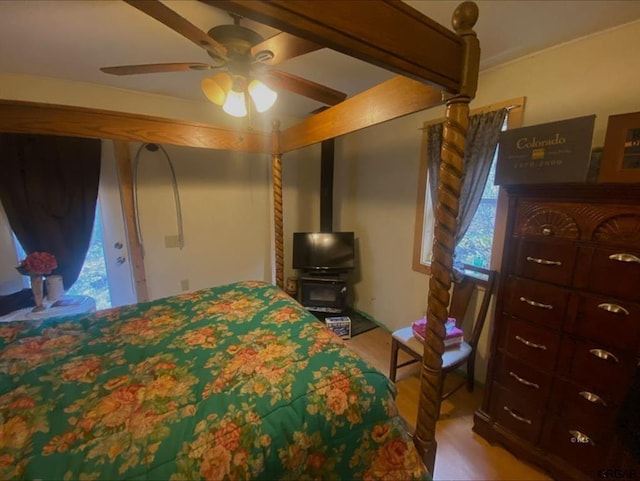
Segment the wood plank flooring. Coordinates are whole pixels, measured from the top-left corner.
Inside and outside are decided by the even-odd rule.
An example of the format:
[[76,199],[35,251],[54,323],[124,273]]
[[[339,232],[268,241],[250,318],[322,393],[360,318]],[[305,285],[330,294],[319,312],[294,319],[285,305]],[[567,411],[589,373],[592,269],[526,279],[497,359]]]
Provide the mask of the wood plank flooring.
[[[547,481],[551,479],[546,474],[519,460],[501,446],[493,446],[472,431],[473,413],[481,404],[483,390],[477,389],[471,394],[464,387],[442,403],[441,416],[437,424],[436,439],[438,443],[434,480],[470,480]],[[362,356],[388,376],[391,348],[391,336],[385,329],[377,328],[346,341]],[[419,395],[419,368],[416,364],[399,370],[396,385],[398,389],[397,403],[399,410],[406,420],[414,426],[417,418],[417,406]],[[401,352],[401,359],[406,355]]]

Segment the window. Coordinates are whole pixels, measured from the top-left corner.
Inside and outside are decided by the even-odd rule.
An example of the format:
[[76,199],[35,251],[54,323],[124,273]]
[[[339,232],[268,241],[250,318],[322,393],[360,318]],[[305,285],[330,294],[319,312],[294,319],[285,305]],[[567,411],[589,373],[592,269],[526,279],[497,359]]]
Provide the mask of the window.
[[[83,295],[91,297],[95,300],[97,309],[103,309],[111,307],[111,301],[104,255],[102,229],[99,204],[97,204],[91,241],[84,263],[77,280],[66,293],[69,295]],[[18,259],[25,259],[26,253],[14,233],[14,241],[18,255]],[[23,282],[24,287],[29,287],[26,278]]]
[[102,223],[100,215],[99,201],[97,202],[94,220],[94,224],[91,241],[84,263],[77,280],[66,293],[72,295],[85,295],[95,299],[97,309],[105,309],[111,307],[111,300],[106,267],[105,263],[104,242],[102,231]]
[[[478,267],[486,269],[491,268],[493,247],[495,240],[501,238],[501,234],[496,229],[496,214],[501,211],[499,203],[499,187],[494,185],[496,158],[494,157],[480,203],[471,223],[465,235],[456,248],[456,261],[462,263],[469,274],[474,275],[474,268]],[[420,272],[429,273],[434,225],[433,207],[428,185],[426,135],[424,135],[419,181],[413,268]],[[510,108],[503,129],[520,127],[522,120],[522,115],[524,104],[524,98],[519,98],[473,111],[470,115],[506,108]]]
[[[122,157],[123,172],[130,172],[126,144],[103,141],[102,146],[102,156],[99,188],[91,240],[78,278],[68,291],[68,295],[85,295],[95,299],[97,308],[100,309],[131,304],[136,302],[133,266],[130,260],[130,251],[127,241],[125,219],[132,219],[132,197],[121,194],[121,186],[131,186],[130,177],[124,176],[121,184],[118,175],[118,157]],[[9,223],[0,204],[0,231],[12,232]],[[25,254],[16,237],[12,236],[18,259],[25,259]],[[142,264],[142,259],[138,248],[135,253],[136,261]],[[28,287],[28,280],[22,277],[22,287]],[[144,273],[140,283],[146,291],[144,283]],[[122,211],[127,206],[127,215]],[[15,282],[12,276],[12,290]],[[144,269],[139,266],[138,273]],[[2,263],[3,268],[8,264]]]
[[463,239],[460,241],[455,250],[456,260],[464,264],[489,269],[490,265],[499,187],[494,185],[496,162],[497,154],[493,159],[489,174],[480,203],[469,227]]

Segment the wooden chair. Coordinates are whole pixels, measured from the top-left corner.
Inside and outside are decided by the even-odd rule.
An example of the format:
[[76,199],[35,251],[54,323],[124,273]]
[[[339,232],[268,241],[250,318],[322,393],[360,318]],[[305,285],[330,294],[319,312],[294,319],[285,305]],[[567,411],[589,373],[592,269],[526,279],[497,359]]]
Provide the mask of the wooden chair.
[[[445,376],[466,363],[467,378],[442,395],[442,399],[446,399],[466,383],[468,391],[473,391],[474,387],[475,362],[477,345],[484,326],[491,298],[496,284],[497,272],[483,269],[479,270],[488,276],[484,293],[482,297],[479,310],[472,327],[471,334],[468,338],[465,332],[465,340],[457,347],[448,349],[444,351],[442,368],[443,382]],[[392,347],[389,378],[395,382],[397,369],[422,360],[424,345],[413,334],[412,327],[408,326],[392,332]],[[456,319],[456,325],[460,327],[467,311],[471,297],[478,284],[478,280],[465,275],[459,283],[454,283],[448,316]],[[398,364],[398,353],[400,349],[412,356],[411,360]]]

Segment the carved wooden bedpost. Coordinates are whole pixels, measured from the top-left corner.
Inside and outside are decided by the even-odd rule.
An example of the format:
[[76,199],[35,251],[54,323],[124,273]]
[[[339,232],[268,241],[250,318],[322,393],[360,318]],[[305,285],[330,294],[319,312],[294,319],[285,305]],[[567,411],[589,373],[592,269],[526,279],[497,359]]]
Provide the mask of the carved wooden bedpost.
[[478,17],[478,7],[472,2],[462,2],[453,13],[452,25],[465,44],[465,56],[462,85],[459,93],[447,100],[441,155],[442,160],[439,172],[438,201],[436,208],[431,270],[427,311],[428,319],[421,375],[421,384],[418,417],[414,441],[429,471],[433,474],[437,444],[435,437],[436,422],[439,416],[442,384],[441,370],[445,331],[444,324],[447,320],[456,232],[458,225],[459,199],[464,166],[463,162],[465,141],[469,118],[469,103],[476,92],[480,53],[479,42],[473,29]]
[[272,120],[272,178],[273,192],[274,226],[275,259],[276,267],[276,285],[282,289],[284,286],[284,270],[283,227],[283,212],[282,189],[282,164],[279,143],[279,128],[280,124],[279,120]]

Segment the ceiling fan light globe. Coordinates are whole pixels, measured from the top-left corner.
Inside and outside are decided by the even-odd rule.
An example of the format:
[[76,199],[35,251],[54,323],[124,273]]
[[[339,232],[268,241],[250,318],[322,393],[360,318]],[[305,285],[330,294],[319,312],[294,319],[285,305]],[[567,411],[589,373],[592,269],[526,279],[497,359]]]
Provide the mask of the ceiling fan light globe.
[[258,80],[253,80],[249,83],[248,90],[250,95],[256,107],[256,110],[261,113],[266,111],[273,106],[278,97],[277,93]]
[[201,82],[201,88],[206,97],[213,103],[217,105],[223,106],[226,100],[227,94],[230,90],[232,85],[232,80],[228,74],[224,73],[220,73],[212,77],[206,77]]
[[223,106],[223,110],[230,115],[237,117],[243,117],[247,115],[247,112],[245,98],[245,94],[234,90],[230,90],[228,94],[225,102]]

